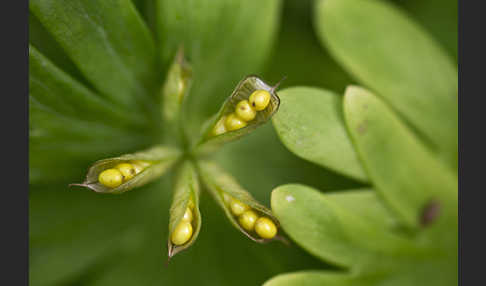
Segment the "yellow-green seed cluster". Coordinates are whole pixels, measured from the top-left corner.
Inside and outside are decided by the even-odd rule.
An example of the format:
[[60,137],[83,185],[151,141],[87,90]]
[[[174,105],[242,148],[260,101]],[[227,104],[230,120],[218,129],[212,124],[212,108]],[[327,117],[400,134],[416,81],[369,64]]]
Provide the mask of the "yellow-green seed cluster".
[[137,160],[133,160],[133,161],[121,163],[112,168],[107,169],[100,173],[98,177],[98,181],[103,185],[109,188],[115,188],[119,186],[123,183],[131,179],[145,169],[151,163],[145,161]]
[[222,194],[225,203],[230,209],[232,214],[237,218],[239,223],[242,228],[249,232],[253,231],[262,238],[267,239],[272,239],[277,233],[277,228],[274,222],[269,218],[264,216],[260,217],[257,213],[244,203],[235,198],[233,198],[229,195],[225,193]]
[[189,241],[192,236],[193,232],[193,225],[192,227],[193,217],[194,204],[191,198],[188,203],[187,207],[183,216],[178,224],[175,228],[171,235],[171,242],[175,245],[182,245]]
[[246,126],[248,122],[249,122],[255,118],[258,111],[262,111],[268,106],[270,102],[271,96],[269,92],[265,90],[255,90],[250,96],[248,100],[242,100],[237,104],[234,112],[228,115],[221,118],[216,124],[213,130],[213,135],[219,135],[224,133],[228,131],[232,131],[240,129]]

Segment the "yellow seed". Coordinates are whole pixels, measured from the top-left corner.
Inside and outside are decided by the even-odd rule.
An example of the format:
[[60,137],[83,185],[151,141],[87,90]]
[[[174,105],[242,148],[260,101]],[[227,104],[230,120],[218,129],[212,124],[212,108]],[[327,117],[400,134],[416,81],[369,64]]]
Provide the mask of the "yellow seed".
[[255,226],[255,230],[257,234],[261,237],[265,239],[269,239],[273,238],[276,234],[277,233],[277,229],[273,221],[266,217],[261,217],[256,221]]
[[249,100],[241,100],[236,106],[235,112],[238,117],[243,120],[248,122],[254,119],[256,115],[256,111],[252,108],[248,101]]
[[223,196],[223,200],[226,205],[230,205],[231,201],[232,201],[232,197],[226,193],[223,193],[222,196]]
[[139,160],[135,160],[131,162],[135,170],[135,174],[137,174],[144,170],[144,169],[150,165],[151,164],[145,161]]
[[255,212],[251,210],[246,210],[239,218],[239,222],[242,227],[246,230],[248,231],[252,231],[254,227],[255,223],[258,218],[258,216]]
[[100,173],[98,177],[98,181],[105,186],[110,188],[114,188],[117,187],[122,184],[123,180],[123,177],[120,171],[116,169],[107,169]]
[[192,212],[190,208],[186,208],[186,210],[182,218],[183,221],[192,222],[193,218],[193,216]]
[[231,131],[243,128],[244,127],[247,125],[246,122],[237,117],[233,112],[232,114],[228,115],[228,116],[225,122],[225,126],[227,130]]
[[230,204],[230,208],[232,212],[235,216],[238,216],[242,214],[248,209],[248,205],[247,205],[240,201],[236,199],[233,199]]
[[226,128],[225,123],[226,117],[222,117],[216,124],[213,129],[213,133],[214,135],[218,135],[222,134],[226,132]]
[[171,240],[173,244],[177,245],[181,245],[185,243],[191,238],[192,234],[192,226],[189,222],[185,221],[181,221],[176,227],[173,232],[171,236]]
[[271,96],[269,92],[265,90],[256,90],[250,95],[249,100],[250,105],[256,110],[259,111],[264,110],[268,105],[270,101]]
[[123,177],[124,181],[129,180],[135,176],[136,172],[135,168],[132,164],[126,163],[121,163],[115,166],[115,168],[119,170],[121,173]]

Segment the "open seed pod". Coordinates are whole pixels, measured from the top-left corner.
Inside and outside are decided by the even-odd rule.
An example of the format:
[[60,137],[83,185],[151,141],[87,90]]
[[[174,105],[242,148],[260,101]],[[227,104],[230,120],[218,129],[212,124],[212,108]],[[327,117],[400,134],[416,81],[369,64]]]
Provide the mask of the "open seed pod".
[[[199,198],[200,190],[197,173],[192,163],[187,160],[181,167],[177,175],[172,204],[170,210],[169,230],[168,243],[168,255],[169,259],[176,254],[190,247],[195,241],[199,233],[201,226],[201,217],[199,207]],[[173,237],[174,233],[181,222],[187,222],[191,224],[191,233],[188,239],[187,236],[182,243],[176,245],[173,241]],[[191,221],[187,221],[186,213],[189,209]]]
[[162,113],[166,121],[173,121],[178,117],[182,106],[183,101],[186,97],[190,88],[192,81],[192,68],[188,62],[186,61],[182,47],[178,51],[170,68],[169,68],[166,80],[162,88],[161,92],[163,104],[162,105]]
[[[148,183],[159,177],[167,171],[177,160],[181,154],[179,150],[171,147],[159,146],[155,146],[147,150],[112,158],[104,159],[97,161],[89,168],[85,181],[80,184],[70,184],[70,186],[79,186],[86,187],[96,192],[103,193],[119,194]],[[123,175],[121,184],[115,187],[109,187],[103,184],[99,180],[100,174],[106,170],[112,170],[123,163],[127,163],[133,167],[130,178],[125,180]]]
[[[282,236],[278,234],[280,225],[278,221],[271,211],[253,198],[251,194],[240,186],[233,177],[226,173],[219,167],[215,163],[206,161],[200,161],[198,164],[198,170],[204,184],[207,189],[222,208],[233,226],[234,226],[252,240],[261,243],[265,243],[274,240],[280,240],[287,242]],[[236,199],[244,204],[248,206],[248,210],[252,210],[254,212],[260,217],[266,217],[272,221],[276,229],[276,235],[270,239],[261,238],[255,231],[249,231],[240,225],[237,215],[235,215],[227,201],[228,198]]]
[[[223,144],[237,139],[249,133],[259,126],[267,122],[278,109],[280,104],[280,100],[276,92],[279,83],[272,87],[255,75],[250,75],[243,79],[236,87],[231,95],[226,100],[218,112],[203,125],[201,137],[195,148],[196,152],[204,153],[209,152]],[[243,100],[248,100],[251,94],[258,90],[262,90],[267,91],[270,95],[270,100],[267,107],[263,110],[256,112],[256,116],[243,127],[236,130],[226,130],[220,133],[216,131],[230,114],[234,113],[237,105]]]

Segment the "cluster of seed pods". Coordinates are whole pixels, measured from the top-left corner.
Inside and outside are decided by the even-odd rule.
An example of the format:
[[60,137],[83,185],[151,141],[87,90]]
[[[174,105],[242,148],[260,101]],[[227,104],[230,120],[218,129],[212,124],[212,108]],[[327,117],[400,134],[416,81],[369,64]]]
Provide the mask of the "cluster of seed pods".
[[100,173],[98,177],[98,181],[103,185],[109,188],[115,188],[128,181],[141,172],[151,164],[145,161],[139,160],[135,160],[118,164],[113,168],[107,169]]
[[240,225],[244,229],[249,232],[255,232],[259,236],[264,239],[272,239],[277,233],[277,228],[274,222],[270,218],[263,216],[259,217],[257,213],[244,203],[235,198],[223,192],[223,198],[224,202],[229,208],[231,212],[237,219]]
[[249,121],[253,120],[256,116],[257,112],[263,110],[269,105],[271,96],[269,92],[265,90],[255,90],[250,96],[248,100],[242,100],[236,105],[235,112],[221,118],[215,126],[213,130],[214,135],[219,135],[224,133],[228,131],[232,131],[240,129],[246,126]]
[[193,232],[193,228],[192,224],[194,215],[193,217],[194,204],[192,200],[189,200],[188,205],[185,211],[183,216],[178,224],[175,228],[171,235],[171,242],[175,245],[182,245],[189,241],[192,236]]

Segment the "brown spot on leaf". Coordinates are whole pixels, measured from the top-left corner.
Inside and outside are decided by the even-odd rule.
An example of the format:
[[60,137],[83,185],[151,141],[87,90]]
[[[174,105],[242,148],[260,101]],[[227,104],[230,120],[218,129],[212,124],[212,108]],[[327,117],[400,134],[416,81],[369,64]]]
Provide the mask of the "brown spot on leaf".
[[435,221],[440,214],[440,207],[441,209],[440,203],[436,200],[431,200],[423,209],[420,219],[420,223],[422,226],[426,226],[431,224],[431,223]]
[[360,135],[362,135],[366,132],[367,128],[367,121],[364,121],[362,122],[358,125],[357,130]]

